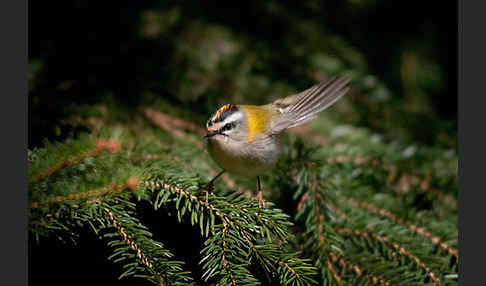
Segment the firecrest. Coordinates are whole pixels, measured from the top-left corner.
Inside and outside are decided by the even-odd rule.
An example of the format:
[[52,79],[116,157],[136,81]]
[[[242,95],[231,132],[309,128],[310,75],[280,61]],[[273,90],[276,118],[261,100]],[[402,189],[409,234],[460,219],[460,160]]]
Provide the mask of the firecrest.
[[302,92],[279,99],[271,103],[259,106],[251,105],[239,105],[227,104],[218,109],[210,118],[206,125],[207,133],[204,137],[208,152],[217,164],[221,167],[222,171],[203,188],[211,191],[213,182],[226,171],[230,173],[257,178],[257,185],[259,204],[263,205],[262,193],[259,175],[273,167],[277,161],[281,148],[280,134],[286,129],[298,126],[308,122],[316,117],[318,113],[331,106],[349,91],[348,79],[341,77],[321,82]]

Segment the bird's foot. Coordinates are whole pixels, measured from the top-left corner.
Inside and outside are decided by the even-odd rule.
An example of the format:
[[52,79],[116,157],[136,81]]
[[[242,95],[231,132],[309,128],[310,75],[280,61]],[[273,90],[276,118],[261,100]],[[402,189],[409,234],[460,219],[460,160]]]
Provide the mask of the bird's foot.
[[212,181],[209,182],[201,189],[206,191],[212,193],[213,193],[214,186]]
[[199,189],[199,193],[203,192],[204,190],[205,194],[205,203],[208,204],[209,195],[213,195],[214,194],[213,191],[214,187],[213,185],[213,181],[210,181],[203,187]]
[[261,191],[257,194],[256,199],[258,199],[259,207],[261,209],[262,209],[266,206],[264,206],[265,202],[263,198],[263,192]]

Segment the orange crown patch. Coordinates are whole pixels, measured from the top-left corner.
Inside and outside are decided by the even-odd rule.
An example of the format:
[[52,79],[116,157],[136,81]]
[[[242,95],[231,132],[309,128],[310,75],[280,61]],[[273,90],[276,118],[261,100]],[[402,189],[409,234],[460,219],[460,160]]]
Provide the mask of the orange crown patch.
[[227,104],[218,109],[214,115],[211,119],[211,120],[215,122],[219,120],[218,119],[222,117],[222,116],[225,112],[230,111],[236,109],[236,106],[232,104]]

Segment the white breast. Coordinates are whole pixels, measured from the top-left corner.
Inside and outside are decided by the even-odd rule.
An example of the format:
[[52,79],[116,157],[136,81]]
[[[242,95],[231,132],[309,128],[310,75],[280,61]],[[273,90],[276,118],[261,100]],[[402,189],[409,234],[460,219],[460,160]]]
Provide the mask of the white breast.
[[207,146],[209,154],[220,167],[230,173],[252,177],[257,176],[270,169],[274,166],[278,159],[278,156],[281,150],[280,140],[276,137],[267,137],[264,139],[259,138],[251,142],[241,141],[236,141],[224,136],[216,136],[209,138]]

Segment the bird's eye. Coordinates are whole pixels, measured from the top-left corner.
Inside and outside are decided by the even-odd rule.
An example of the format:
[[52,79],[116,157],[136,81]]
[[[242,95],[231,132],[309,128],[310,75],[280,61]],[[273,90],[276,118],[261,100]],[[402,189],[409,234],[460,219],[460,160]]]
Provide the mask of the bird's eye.
[[222,131],[224,131],[232,129],[235,125],[235,123],[231,122],[233,123],[229,123],[225,124],[222,128]]

